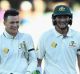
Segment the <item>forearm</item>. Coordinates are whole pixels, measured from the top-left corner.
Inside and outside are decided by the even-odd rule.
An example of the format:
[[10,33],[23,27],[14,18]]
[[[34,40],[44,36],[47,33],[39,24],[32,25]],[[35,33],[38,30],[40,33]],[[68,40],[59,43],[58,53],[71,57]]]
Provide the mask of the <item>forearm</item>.
[[79,71],[80,73],[80,63],[78,63]]
[[37,57],[38,65],[36,66],[41,67],[42,59],[38,59]]
[[77,55],[78,61],[79,73],[80,71],[80,55]]
[[38,59],[37,57],[38,66],[37,64],[37,69],[40,73],[41,74],[42,74],[42,66],[41,68],[42,63],[42,59]]
[[36,56],[35,51],[31,51],[30,53],[29,51],[29,64],[27,70],[27,71],[34,72],[32,71],[36,70],[37,66],[37,60]]
[[79,69],[79,74],[80,72],[80,64],[78,65]]

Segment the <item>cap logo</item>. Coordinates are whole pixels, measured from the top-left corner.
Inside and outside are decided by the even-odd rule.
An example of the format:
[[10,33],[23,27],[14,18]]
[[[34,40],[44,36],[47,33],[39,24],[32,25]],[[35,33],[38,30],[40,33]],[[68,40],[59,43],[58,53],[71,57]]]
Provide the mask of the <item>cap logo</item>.
[[65,8],[64,7],[60,7],[59,10],[60,11],[65,11]]

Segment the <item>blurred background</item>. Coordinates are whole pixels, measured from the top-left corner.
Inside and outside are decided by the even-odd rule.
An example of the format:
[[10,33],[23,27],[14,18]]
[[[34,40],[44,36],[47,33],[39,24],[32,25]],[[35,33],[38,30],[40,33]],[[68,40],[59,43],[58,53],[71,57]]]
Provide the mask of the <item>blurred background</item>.
[[55,6],[61,4],[66,5],[70,7],[73,14],[73,25],[70,27],[78,31],[80,31],[79,27],[80,21],[79,22],[80,18],[80,0],[0,0],[0,33],[3,32],[4,28],[3,22],[3,18],[4,12],[8,9],[13,8],[17,9],[20,13],[20,17],[21,23],[20,21],[20,26],[19,30],[22,32],[29,33],[31,34],[34,40],[35,44],[35,47],[38,41],[38,39],[40,36],[44,31],[53,27],[52,23],[52,19],[51,19],[53,11]]
[[53,11],[55,6],[61,4],[66,5],[70,7],[73,14],[73,22],[71,28],[76,29],[74,30],[80,31],[80,0],[0,0],[0,32],[1,34],[4,30],[3,18],[4,12],[8,9],[13,8],[17,9],[20,13],[20,22],[21,20],[20,25],[19,31],[22,32],[31,34],[33,38],[35,45],[36,48],[39,38],[43,32],[53,27],[52,23],[52,19],[51,19]]

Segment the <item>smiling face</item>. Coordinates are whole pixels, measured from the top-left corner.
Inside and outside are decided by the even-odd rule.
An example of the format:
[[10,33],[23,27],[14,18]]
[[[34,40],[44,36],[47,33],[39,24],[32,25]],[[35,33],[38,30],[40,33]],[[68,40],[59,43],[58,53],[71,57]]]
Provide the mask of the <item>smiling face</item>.
[[55,20],[56,22],[56,26],[61,29],[64,29],[68,27],[69,20],[70,20],[69,16],[65,15],[59,15],[61,16],[56,16]]
[[17,15],[15,16],[8,16],[6,20],[4,22],[5,28],[8,33],[14,36],[17,34],[19,26],[19,16]]

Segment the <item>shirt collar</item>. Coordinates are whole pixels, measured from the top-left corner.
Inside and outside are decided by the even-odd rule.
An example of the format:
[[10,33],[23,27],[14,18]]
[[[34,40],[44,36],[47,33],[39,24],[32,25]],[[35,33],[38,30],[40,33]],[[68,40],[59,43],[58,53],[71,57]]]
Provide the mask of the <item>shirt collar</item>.
[[13,39],[17,37],[17,35],[15,36],[10,35],[6,30],[5,32],[4,30],[3,35],[7,38]]
[[[72,36],[72,31],[69,27],[69,30],[67,34],[67,37]],[[63,35],[61,34],[55,30],[54,31],[54,32],[56,36],[57,37],[59,37]]]
[[55,30],[55,29],[54,27],[54,31],[53,31],[56,37],[62,36],[61,35],[61,34]]
[[67,36],[70,36],[71,38],[72,34],[72,29],[69,29],[68,34],[67,32]]

